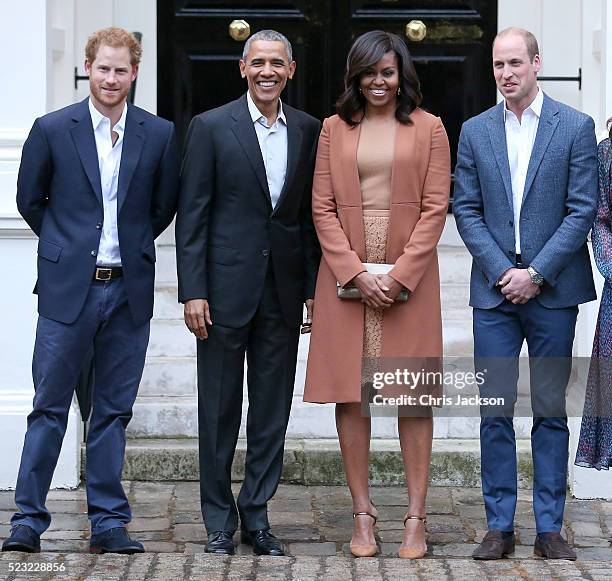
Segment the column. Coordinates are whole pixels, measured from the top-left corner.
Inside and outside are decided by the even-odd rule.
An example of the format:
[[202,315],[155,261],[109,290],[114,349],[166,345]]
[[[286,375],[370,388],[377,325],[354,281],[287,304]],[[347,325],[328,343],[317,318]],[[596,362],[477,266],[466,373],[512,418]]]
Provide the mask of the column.
[[[32,407],[33,390],[31,374],[31,360],[36,321],[36,301],[32,291],[36,277],[36,238],[18,214],[15,202],[16,182],[22,146],[34,119],[52,109],[55,96],[54,79],[54,60],[62,51],[65,37],[59,29],[53,28],[54,4],[49,0],[31,0],[27,3],[5,2],[0,10],[0,34],[6,47],[11,49],[0,52],[0,65],[5,78],[12,80],[0,97],[0,263],[2,270],[0,290],[0,304],[2,308],[2,324],[0,328],[0,435],[3,461],[0,465],[0,488],[11,488],[15,485],[26,425],[26,417]],[[79,477],[80,421],[75,406],[71,411],[63,448],[52,485],[56,487],[72,487],[78,485]]]

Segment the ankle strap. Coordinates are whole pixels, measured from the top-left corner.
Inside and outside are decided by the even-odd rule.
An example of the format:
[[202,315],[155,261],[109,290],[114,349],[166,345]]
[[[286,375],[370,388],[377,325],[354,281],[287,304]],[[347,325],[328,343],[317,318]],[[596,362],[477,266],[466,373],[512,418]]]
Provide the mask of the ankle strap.
[[367,512],[363,511],[365,512],[357,512],[353,513],[353,519],[354,519],[358,516],[367,516],[371,517],[374,521],[374,523],[375,525],[377,521],[377,517],[370,513],[371,512]]
[[410,520],[417,520],[421,522],[425,525],[427,522],[426,517],[422,517],[414,515],[406,515],[403,522],[404,526],[405,526],[407,521]]

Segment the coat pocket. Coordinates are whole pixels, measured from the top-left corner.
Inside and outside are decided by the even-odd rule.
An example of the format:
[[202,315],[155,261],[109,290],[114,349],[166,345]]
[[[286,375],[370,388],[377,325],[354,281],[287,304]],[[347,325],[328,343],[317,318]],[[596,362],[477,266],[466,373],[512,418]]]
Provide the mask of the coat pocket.
[[156,255],[155,244],[153,243],[142,249],[142,254],[146,257],[152,262],[156,262]]
[[62,251],[62,247],[54,243],[41,239],[39,239],[38,248],[37,252],[39,256],[43,258],[52,262],[58,262]]

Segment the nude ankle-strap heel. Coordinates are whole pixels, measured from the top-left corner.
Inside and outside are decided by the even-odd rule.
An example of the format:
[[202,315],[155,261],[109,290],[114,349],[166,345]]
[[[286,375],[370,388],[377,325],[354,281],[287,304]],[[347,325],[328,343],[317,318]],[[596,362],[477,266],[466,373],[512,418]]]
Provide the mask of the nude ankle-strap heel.
[[[378,546],[376,543],[363,545],[355,544],[351,541],[349,545],[350,550],[353,556],[358,557],[372,557],[378,553]],[[369,512],[357,512],[353,514],[353,520],[358,516],[370,516],[373,520],[373,527],[377,521],[377,517]]]
[[[420,548],[413,548],[405,547],[402,545],[399,550],[399,557],[405,559],[419,559],[424,557],[427,553],[427,545],[424,549]],[[408,520],[416,520],[420,521],[425,528],[427,522],[425,517],[416,516],[407,514],[403,522],[404,526],[405,527]]]

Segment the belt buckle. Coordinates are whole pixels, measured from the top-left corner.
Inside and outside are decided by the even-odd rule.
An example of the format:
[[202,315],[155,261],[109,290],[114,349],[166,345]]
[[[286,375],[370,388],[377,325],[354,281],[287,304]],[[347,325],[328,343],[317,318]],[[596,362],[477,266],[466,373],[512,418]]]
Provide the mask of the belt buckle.
[[111,280],[112,274],[112,268],[96,268],[95,277],[94,277],[96,281],[107,281]]

